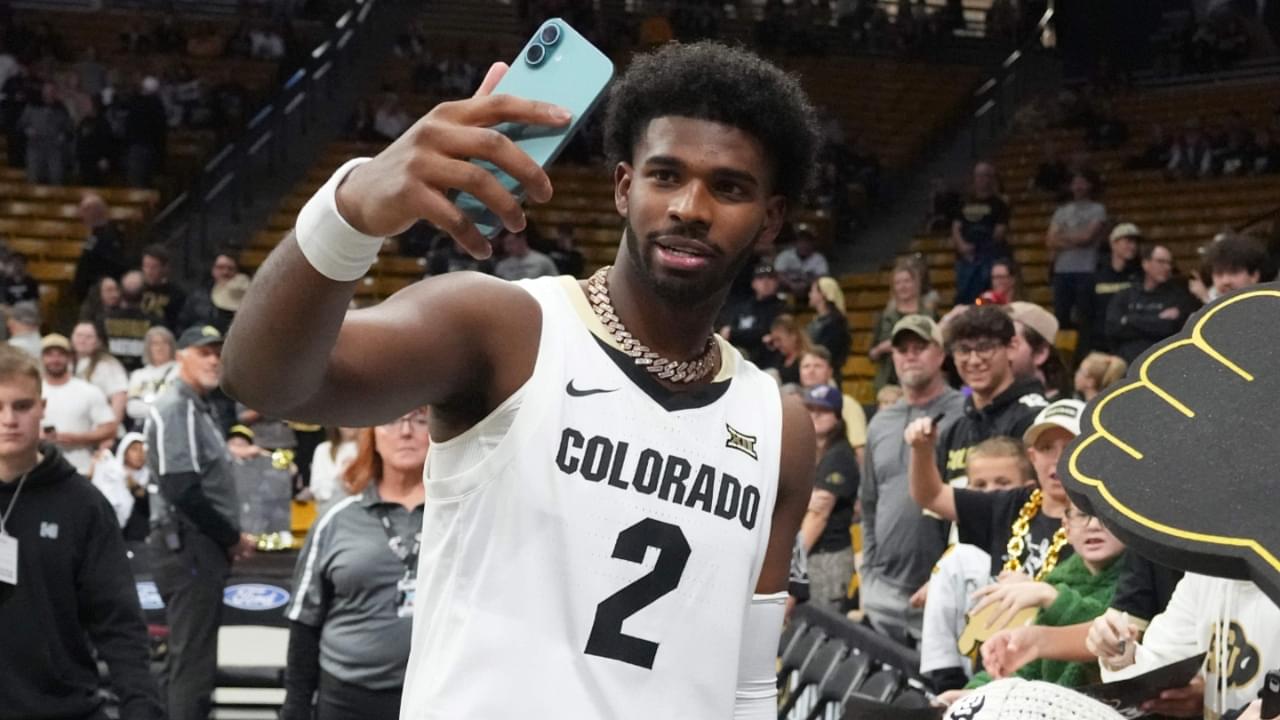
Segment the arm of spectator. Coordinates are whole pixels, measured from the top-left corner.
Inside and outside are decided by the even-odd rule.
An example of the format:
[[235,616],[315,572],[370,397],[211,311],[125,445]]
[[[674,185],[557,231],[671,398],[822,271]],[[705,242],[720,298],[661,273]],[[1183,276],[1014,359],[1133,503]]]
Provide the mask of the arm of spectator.
[[862,547],[864,562],[875,557],[877,543],[876,538],[875,523],[878,504],[878,487],[873,463],[869,461],[869,457],[865,454],[859,458],[859,465],[862,469],[862,479],[859,485],[858,500],[861,509]]
[[161,475],[159,484],[160,492],[164,499],[180,510],[199,530],[213,539],[221,546],[229,549],[241,541],[241,534],[236,524],[217,510],[203,490],[200,475],[195,472],[179,472]]
[[1116,294],[1108,305],[1105,324],[1105,334],[1107,338],[1114,340],[1124,340],[1138,337],[1137,330],[1128,323],[1126,312],[1128,305],[1128,290]]
[[1086,647],[1085,642],[1091,623],[1086,622],[1070,626],[1056,627],[1038,624],[1000,631],[985,642],[981,649],[984,668],[995,678],[1010,677],[1031,662],[1043,659],[1066,662],[1092,662],[1097,659]]
[[835,504],[836,499],[834,494],[827,490],[813,489],[808,506],[802,522],[800,530],[804,548],[807,553],[811,550],[825,528]]
[[111,394],[108,399],[110,407],[115,417],[117,424],[124,421],[128,398],[127,392],[122,391]]
[[120,528],[106,499],[100,497],[92,515],[92,524],[88,531],[91,538],[84,546],[85,554],[76,570],[78,604],[89,635],[99,656],[107,665],[113,689],[119,700],[119,716],[128,720],[159,720],[164,717],[157,687],[150,671],[150,653],[146,629]]
[[910,446],[909,477],[909,491],[912,498],[917,504],[947,520],[954,522],[957,518],[954,489],[943,482],[937,463],[935,452],[937,429],[930,418],[919,418],[907,426],[904,436],[905,442]]
[[1101,220],[1096,220],[1081,228],[1064,236],[1066,243],[1066,247],[1087,247],[1098,242],[1105,226],[1105,221]]
[[1006,222],[996,223],[993,229],[992,238],[997,243],[1002,243],[1006,240],[1008,232],[1008,225]]
[[1064,233],[1060,226],[1056,223],[1051,223],[1046,236],[1046,247],[1052,250],[1060,249],[1066,246],[1066,242],[1063,237]]
[[287,650],[287,662],[284,677],[285,700],[280,709],[279,720],[312,720],[314,698],[319,686],[320,666],[320,642],[321,628],[292,620],[289,624],[289,636]]
[[115,438],[117,434],[118,423],[113,420],[96,425],[89,431],[81,433],[63,432],[57,432],[55,436],[55,442],[66,445],[76,446],[81,445],[95,445]]
[[952,221],[951,230],[951,238],[952,244],[957,254],[966,259],[971,258],[975,249],[973,245],[964,239],[962,232],[963,222],[957,219]]
[[1158,340],[1168,337],[1176,333],[1181,329],[1186,318],[1181,307],[1175,305],[1167,308],[1157,315],[1133,314],[1126,316],[1126,324],[1133,329],[1136,334],[1149,339]]

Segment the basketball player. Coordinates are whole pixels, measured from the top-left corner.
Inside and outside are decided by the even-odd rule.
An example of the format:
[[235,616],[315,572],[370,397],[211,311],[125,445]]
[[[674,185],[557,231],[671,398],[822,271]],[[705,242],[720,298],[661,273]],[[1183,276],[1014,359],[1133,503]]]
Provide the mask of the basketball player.
[[709,43],[669,46],[636,59],[612,89],[604,134],[614,166],[615,204],[626,225],[615,265],[584,282],[552,277],[514,283],[459,272],[417,283],[373,308],[347,312],[357,279],[367,272],[382,241],[425,217],[481,258],[489,244],[446,197],[459,189],[484,200],[513,232],[526,226],[519,202],[465,158],[489,159],[521,182],[535,202],[553,193],[547,175],[509,140],[487,127],[505,121],[558,127],[569,118],[553,106],[489,93],[506,68],[496,64],[475,98],[438,105],[375,159],[348,162],[303,208],[295,229],[261,268],[235,322],[224,355],[226,389],[265,414],[339,426],[373,425],[429,403],[433,446],[425,468],[426,506],[416,593],[413,645],[404,692],[404,718],[767,718],[776,715],[775,659],[793,543],[810,494],[815,448],[811,421],[797,399],[781,400],[775,383],[712,332],[732,280],[759,243],[771,243],[808,180],[817,141],[812,107],[795,80],[748,52]]

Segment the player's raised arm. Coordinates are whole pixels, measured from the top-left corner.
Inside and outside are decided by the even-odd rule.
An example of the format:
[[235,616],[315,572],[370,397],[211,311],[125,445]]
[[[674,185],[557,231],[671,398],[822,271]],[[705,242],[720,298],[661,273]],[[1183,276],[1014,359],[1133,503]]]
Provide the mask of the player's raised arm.
[[347,312],[357,282],[372,264],[383,237],[399,234],[422,218],[442,228],[471,253],[482,258],[490,253],[488,241],[448,198],[450,190],[466,191],[481,200],[513,231],[526,226],[520,202],[491,175],[467,160],[487,159],[517,179],[535,202],[551,198],[551,184],[544,171],[509,139],[490,127],[504,121],[557,127],[568,122],[568,114],[552,105],[489,93],[506,68],[496,64],[474,98],[438,105],[373,160],[343,167],[300,212],[297,229],[282,242],[259,271],[231,329],[224,351],[224,388],[237,399],[268,414],[335,425],[368,425],[425,404],[465,406],[477,419],[512,393],[531,373],[540,327],[537,305],[524,291],[489,278],[467,274],[420,282],[373,308]]

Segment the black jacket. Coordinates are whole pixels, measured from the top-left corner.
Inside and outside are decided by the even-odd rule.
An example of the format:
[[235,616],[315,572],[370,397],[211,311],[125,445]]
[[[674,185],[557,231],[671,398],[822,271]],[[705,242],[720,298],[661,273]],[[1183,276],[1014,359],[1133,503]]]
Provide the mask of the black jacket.
[[967,454],[975,446],[992,437],[1007,436],[1020,440],[1038,414],[1048,403],[1044,396],[1044,387],[1036,378],[1017,381],[981,410],[975,407],[972,396],[966,397],[963,415],[953,423],[947,424],[948,418],[943,421],[943,428],[937,449],[938,466],[943,480],[949,483],[966,475]]
[[[43,460],[30,473],[5,524],[7,533],[19,540],[18,585],[0,584],[0,626],[3,630],[0,657],[0,720],[85,717],[99,708],[99,675],[94,653],[108,665],[122,720],[163,718],[158,692],[150,671],[147,633],[119,524],[107,500],[50,445],[42,445]],[[18,482],[0,484],[0,509],[8,508]]]
[[[1149,291],[1145,289],[1141,281],[1137,280],[1131,287],[1116,294],[1109,305],[1106,317],[1106,337],[1113,353],[1123,358],[1127,363],[1131,363],[1149,347],[1179,331],[1198,304],[1194,296],[1175,282],[1167,282]],[[1161,318],[1160,314],[1170,308],[1177,308],[1179,312],[1176,318]]]
[[831,362],[835,378],[840,378],[850,350],[851,338],[846,315],[833,307],[831,312],[817,316],[811,321],[807,329],[811,340],[816,345],[825,347],[831,355]]

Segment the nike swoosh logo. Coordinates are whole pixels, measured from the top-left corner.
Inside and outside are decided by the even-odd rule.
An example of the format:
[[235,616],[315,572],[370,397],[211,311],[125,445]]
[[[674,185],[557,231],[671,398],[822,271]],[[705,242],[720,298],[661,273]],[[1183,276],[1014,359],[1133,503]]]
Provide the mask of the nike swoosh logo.
[[593,389],[579,389],[574,387],[573,380],[570,380],[566,386],[566,391],[569,396],[574,397],[585,397],[597,394],[601,394],[615,392],[618,388],[610,389],[605,389],[601,388]]

